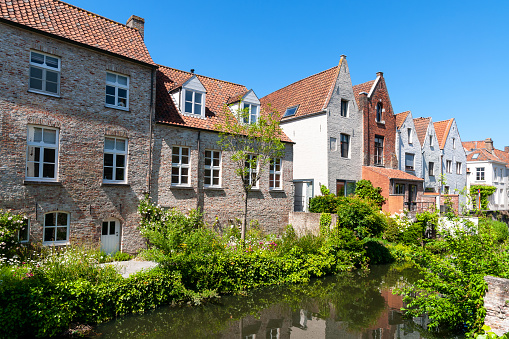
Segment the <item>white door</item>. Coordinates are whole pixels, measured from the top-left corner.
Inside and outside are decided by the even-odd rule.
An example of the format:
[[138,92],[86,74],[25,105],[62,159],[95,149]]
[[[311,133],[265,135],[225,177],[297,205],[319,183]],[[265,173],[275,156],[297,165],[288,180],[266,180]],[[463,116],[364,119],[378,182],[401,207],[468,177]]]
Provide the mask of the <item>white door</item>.
[[116,252],[119,250],[120,240],[120,221],[113,219],[109,220],[103,221],[102,225],[101,246],[101,250],[107,254],[111,254]]

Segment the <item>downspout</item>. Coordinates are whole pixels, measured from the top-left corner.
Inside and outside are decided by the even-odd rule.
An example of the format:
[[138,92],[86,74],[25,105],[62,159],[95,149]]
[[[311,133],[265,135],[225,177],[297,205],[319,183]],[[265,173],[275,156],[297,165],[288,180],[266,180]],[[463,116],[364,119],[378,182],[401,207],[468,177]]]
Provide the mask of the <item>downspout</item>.
[[203,213],[203,182],[200,178],[200,174],[201,148],[201,131],[198,131],[197,142],[197,155],[198,153],[197,160],[197,194],[196,209],[202,213]]
[[154,120],[153,116],[154,110],[154,102],[153,98],[154,94],[154,73],[156,72],[156,68],[153,68],[151,74],[150,97],[150,112],[149,135],[149,158],[147,178],[147,188],[149,196],[151,192],[151,184],[152,164],[153,139],[153,126]]

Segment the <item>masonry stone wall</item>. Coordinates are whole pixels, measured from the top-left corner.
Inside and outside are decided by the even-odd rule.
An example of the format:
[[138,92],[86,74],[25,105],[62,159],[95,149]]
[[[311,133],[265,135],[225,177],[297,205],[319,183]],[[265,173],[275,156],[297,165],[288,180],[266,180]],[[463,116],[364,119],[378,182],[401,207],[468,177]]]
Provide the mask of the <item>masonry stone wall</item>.
[[[55,211],[70,212],[70,241],[100,243],[102,221],[109,218],[117,218],[121,224],[121,250],[133,253],[145,244],[136,228],[139,218],[136,211],[139,200],[148,189],[151,101],[151,66],[126,60],[2,23],[0,39],[0,155],[0,209],[11,209],[15,212],[24,212],[30,219],[30,239],[37,242],[42,240],[45,213]],[[25,173],[27,146],[27,129],[29,125],[58,128],[59,133],[57,182],[38,182],[25,180]],[[60,81],[60,95],[56,97],[28,92],[30,50],[39,51],[59,57],[61,62]],[[103,184],[103,155],[105,136],[116,136],[128,139],[127,184]],[[129,111],[105,107],[105,81],[107,70],[129,76]]]
[[[237,218],[242,219],[242,214],[244,201],[242,184],[239,177],[235,173],[235,164],[230,159],[230,154],[226,152],[221,152],[221,188],[204,188],[204,164],[205,150],[220,150],[217,144],[219,138],[218,133],[178,127],[169,125],[157,124],[154,129],[154,148],[152,172],[151,195],[153,201],[165,207],[176,207],[184,211],[199,208],[204,212],[204,218],[207,223],[214,224],[219,228],[224,228]],[[248,202],[248,221],[257,220],[266,232],[275,233],[280,233],[288,221],[288,213],[293,210],[293,191],[292,144],[287,143],[285,151],[285,155],[282,159],[282,190],[269,190],[269,165],[265,168],[259,183],[259,189],[250,192]],[[190,147],[190,187],[176,187],[171,185],[172,151],[173,146]]]
[[[327,123],[328,139],[332,137],[337,139],[337,149],[326,148],[328,153],[328,187],[332,193],[337,194],[336,189],[336,180],[359,181],[362,175],[362,113],[358,108],[354,95],[349,71],[346,59],[342,58],[339,72],[331,98],[328,107]],[[350,140],[349,150],[349,154],[348,158],[341,157],[341,134],[348,135]],[[341,103],[342,99],[348,101],[348,113],[346,117],[341,116]]]
[[509,280],[491,276],[485,276],[484,279],[488,286],[486,294],[484,297],[484,306],[486,310],[485,324],[491,327],[492,331],[501,336],[505,333],[509,332],[509,303],[507,302],[509,299]]

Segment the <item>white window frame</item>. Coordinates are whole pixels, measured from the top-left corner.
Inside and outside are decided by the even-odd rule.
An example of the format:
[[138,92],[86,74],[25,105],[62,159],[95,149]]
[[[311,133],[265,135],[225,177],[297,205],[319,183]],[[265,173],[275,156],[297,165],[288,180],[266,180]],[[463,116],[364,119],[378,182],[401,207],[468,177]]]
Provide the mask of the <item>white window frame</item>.
[[477,167],[476,170],[476,181],[485,181],[485,167]]
[[[45,126],[29,125],[27,129],[27,152],[26,157],[25,180],[30,181],[45,181],[56,182],[58,179],[59,143],[59,129]],[[52,162],[45,162],[44,157],[45,151],[51,149],[55,150],[54,169],[53,177],[44,177],[44,165],[53,164]],[[55,144],[44,142],[44,134],[46,130],[55,131]],[[39,163],[39,172],[37,176],[29,176],[28,163]],[[31,147],[40,149],[39,156],[39,161],[33,161],[29,160]],[[41,141],[37,142],[33,140],[36,128],[41,129]]]
[[413,144],[413,137],[412,128],[407,128],[408,143],[411,144]]
[[[241,102],[242,108],[242,115],[243,113],[242,119],[242,123],[247,124],[254,124],[258,121],[260,112],[260,106],[256,104],[254,104],[247,102]],[[256,111],[254,115],[252,111],[254,107],[255,109],[256,107]],[[253,119],[254,116],[254,121]]]
[[[269,171],[269,190],[282,190],[283,171],[282,166],[282,162],[281,158],[272,158],[271,160],[270,158]],[[276,165],[279,164],[279,169],[278,171]],[[279,175],[279,179],[275,179],[278,177]]]
[[[195,90],[183,88],[182,91],[182,96],[181,100],[182,104],[182,111],[181,109],[182,114],[189,116],[196,117],[205,117],[205,100],[206,96],[205,92],[203,92]],[[188,92],[192,93],[192,97],[191,101],[186,101],[186,93]],[[187,112],[186,109],[186,102],[192,103],[191,104],[191,112]],[[196,93],[201,94],[201,101],[202,102],[198,103],[196,101]],[[200,112],[195,112],[196,106],[196,105],[200,104]]]
[[[414,171],[415,169],[415,154],[411,153],[405,153],[405,171]],[[412,165],[410,166],[407,165],[407,157],[411,157],[412,163]]]
[[[349,135],[342,133],[340,135],[340,155],[342,158],[349,159],[350,157],[350,143],[351,145],[350,139],[351,141],[350,135]],[[345,158],[345,156],[343,156],[343,137],[347,138],[346,139],[347,146],[346,153],[347,153]]]
[[[64,245],[69,243],[70,223],[70,213],[63,211],[52,211],[44,214],[43,231],[43,245]],[[54,235],[55,239],[57,239],[57,232],[58,228],[63,228],[66,227],[66,236],[65,240],[51,240],[46,240],[46,228],[54,228]],[[50,214],[55,214],[55,225],[46,225],[46,216]],[[58,214],[66,214],[67,216],[66,225],[58,225]]]
[[462,173],[462,163],[460,162],[456,162],[456,174],[461,175]]
[[[105,106],[111,108],[119,109],[124,110],[129,110],[129,89],[130,77],[124,74],[121,74],[107,71],[106,73],[105,96]],[[126,102],[124,107],[121,103],[119,94],[119,90],[126,90]],[[107,97],[111,97],[114,96],[114,104],[107,103],[106,100]],[[126,78],[126,85],[119,83],[119,77],[123,77]],[[114,88],[114,94],[108,93],[108,87]],[[108,80],[109,75],[115,76],[115,81]]]
[[[221,151],[215,150],[211,150],[207,149],[205,150],[204,181],[204,187],[215,188],[220,188],[222,183],[221,181],[222,175],[222,156]],[[218,161],[218,165],[214,165],[214,161],[216,158]],[[218,184],[214,184],[214,179],[217,179]],[[206,164],[208,159],[210,159],[210,164]],[[206,179],[209,178],[210,182],[207,184]],[[207,153],[210,152],[210,156],[208,158]],[[207,171],[210,171],[210,175],[207,175]],[[217,176],[213,175],[217,172]]]
[[446,173],[452,173],[452,160],[446,160]]
[[18,241],[21,243],[28,243],[30,240],[30,220],[29,218],[25,218],[23,221],[23,225],[22,228],[25,227],[26,227],[26,239],[22,239],[20,238],[21,234],[21,227],[18,231]]
[[[29,79],[28,84],[29,88],[29,92],[31,92],[53,96],[60,97],[60,79],[61,65],[61,61],[60,57],[38,51],[30,51],[29,68]],[[32,72],[31,68],[34,68],[42,70],[42,78],[40,79],[42,83],[42,89],[35,88],[31,87]],[[57,92],[46,91],[47,79],[47,72],[49,71],[57,73],[57,80],[56,84],[57,88]],[[41,64],[32,61],[32,55],[35,53],[44,56],[44,62]],[[57,68],[48,66],[47,59],[48,57],[52,58],[57,59],[58,66]]]
[[[172,147],[171,182],[171,186],[179,187],[177,186],[186,187],[191,187],[191,165],[190,167],[191,159],[191,151],[190,147],[176,145]],[[173,182],[173,178],[178,178],[177,182]],[[183,151],[185,149],[188,151],[186,156]],[[187,183],[182,179],[187,177]],[[187,170],[187,175],[182,173]],[[177,173],[174,172],[177,171]]]
[[[128,156],[128,139],[119,137],[105,136],[104,140],[103,155],[103,183],[127,183]],[[106,167],[112,167],[112,179],[105,179],[106,171],[105,171]],[[113,166],[106,166],[106,155],[113,155]],[[114,149],[106,149],[106,139],[110,139],[114,141]],[[124,179],[117,179],[117,169],[124,169]],[[117,161],[119,156],[124,155],[124,166],[122,167],[118,166]],[[124,150],[117,149],[117,141],[121,141],[119,140],[124,141]]]
[[[377,166],[383,166],[384,164],[384,144],[385,138],[382,136],[375,136],[374,140],[374,165]],[[377,140],[381,142],[378,142],[377,144]],[[376,145],[378,144],[379,146]]]
[[259,185],[259,180],[257,180],[253,185],[253,178],[256,177],[259,170],[259,162],[257,159],[258,156],[255,154],[248,154],[246,157],[248,158],[245,163],[246,168],[247,166],[251,164],[249,161],[253,160],[254,157],[256,160],[256,165],[255,167],[249,166],[247,176],[247,181],[245,181],[245,184],[251,185],[252,190],[253,189],[258,189]]
[[344,99],[341,99],[340,114],[340,116],[344,117],[348,117],[349,115],[349,101]]

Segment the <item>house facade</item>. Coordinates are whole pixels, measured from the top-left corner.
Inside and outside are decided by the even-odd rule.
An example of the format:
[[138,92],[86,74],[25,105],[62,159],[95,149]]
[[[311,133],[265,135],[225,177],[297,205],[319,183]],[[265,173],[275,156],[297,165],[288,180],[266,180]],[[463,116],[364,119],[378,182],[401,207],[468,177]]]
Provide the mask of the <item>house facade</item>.
[[431,117],[425,118],[421,117],[414,119],[414,124],[418,138],[421,144],[422,164],[422,171],[420,177],[424,179],[424,191],[430,193],[438,193],[440,188],[440,175],[441,153],[438,140]]
[[360,180],[362,173],[362,116],[354,96],[346,56],[342,55],[338,65],[329,69],[293,83],[262,98],[261,102],[263,107],[269,106],[282,114],[281,127],[287,136],[294,142],[293,180],[295,187],[295,196],[294,211],[307,211],[309,198],[316,195],[320,194],[320,186],[325,185],[334,193],[340,195],[354,194],[356,181]]
[[143,19],[134,16],[124,25],[93,14],[77,7],[53,0],[0,2],[0,106],[0,208],[25,213],[30,220],[21,237],[22,241],[41,242],[45,245],[59,245],[77,241],[99,243],[106,252],[123,251],[134,252],[144,244],[136,228],[139,220],[137,213],[138,200],[149,191],[150,129],[155,93],[155,66],[143,42]]
[[[506,147],[504,151],[495,149],[491,138],[488,138],[483,141],[473,141],[463,142],[462,144],[467,154],[467,185],[469,192],[471,186],[480,185],[492,186],[496,188],[495,192],[489,197],[488,210],[509,210],[509,198],[508,200],[509,184],[508,178],[509,172],[509,147]],[[477,207],[477,202],[473,201],[471,207]]]
[[420,140],[417,135],[416,128],[414,124],[414,120],[410,111],[406,111],[396,115],[396,153],[398,160],[398,169],[423,179],[423,172],[421,148]]
[[[153,131],[153,155],[151,189],[151,196],[153,201],[165,207],[175,207],[185,211],[198,208],[203,211],[205,221],[219,227],[241,220],[244,203],[242,181],[235,172],[235,162],[231,160],[231,153],[220,148],[218,126],[225,122],[225,110],[246,109],[247,115],[242,118],[242,123],[253,123],[265,112],[261,111],[260,102],[254,92],[241,85],[167,67],[159,66],[157,73],[157,99],[156,122]],[[248,221],[258,221],[266,231],[277,233],[288,223],[288,213],[293,209],[293,168],[292,164],[293,152],[293,145],[290,139],[282,133],[282,140],[285,144],[284,156],[274,160],[264,169],[260,181],[251,183],[254,187],[249,194],[248,205]]]

